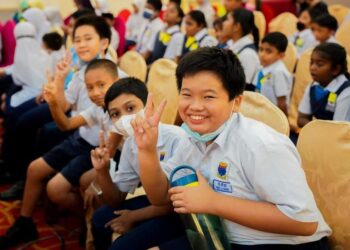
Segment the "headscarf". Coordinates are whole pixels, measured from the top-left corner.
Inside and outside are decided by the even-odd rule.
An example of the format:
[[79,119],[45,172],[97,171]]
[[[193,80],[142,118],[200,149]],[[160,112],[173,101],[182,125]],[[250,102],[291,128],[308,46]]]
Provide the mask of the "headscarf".
[[41,41],[43,36],[50,31],[50,24],[45,15],[43,11],[37,8],[30,8],[23,13],[23,17],[29,22],[34,25],[34,26],[36,30],[36,38],[40,43]]
[[49,6],[44,9],[44,13],[47,19],[50,23],[52,28],[61,27],[63,26],[63,20],[61,14],[61,13],[58,7],[54,6]]

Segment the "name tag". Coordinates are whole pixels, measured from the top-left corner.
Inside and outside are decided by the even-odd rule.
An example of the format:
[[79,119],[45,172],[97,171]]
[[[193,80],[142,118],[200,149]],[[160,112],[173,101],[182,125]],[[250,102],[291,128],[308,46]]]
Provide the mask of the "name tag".
[[231,186],[230,182],[221,181],[214,179],[213,182],[213,189],[218,192],[232,193],[232,184]]

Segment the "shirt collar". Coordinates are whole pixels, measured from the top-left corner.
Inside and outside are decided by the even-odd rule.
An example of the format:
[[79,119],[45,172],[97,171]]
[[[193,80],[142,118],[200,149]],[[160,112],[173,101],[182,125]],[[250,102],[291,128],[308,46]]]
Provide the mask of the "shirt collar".
[[342,84],[346,81],[347,81],[349,80],[345,77],[346,76],[342,74],[340,75],[334,79],[327,85],[326,89],[330,91],[331,92],[336,92]]
[[179,25],[174,25],[170,27],[168,27],[164,30],[169,34],[176,33],[174,32],[180,31],[180,29]]
[[266,67],[263,67],[262,70],[263,74],[265,75],[279,68],[283,67],[283,62],[280,60],[277,61],[270,65]]
[[245,46],[252,43],[253,42],[250,37],[250,35],[245,35],[247,36],[244,36],[238,40],[237,41],[233,41],[232,38],[229,42],[232,40],[231,45],[231,46],[228,47],[235,53],[239,53],[237,52],[239,51]]
[[305,29],[300,32],[299,31],[299,36],[302,37],[304,37],[312,35],[313,36],[312,32],[310,28],[306,29]]
[[208,33],[206,28],[203,29],[196,33],[197,34],[193,37],[195,38],[197,42],[202,39],[206,34],[207,36],[207,32]]

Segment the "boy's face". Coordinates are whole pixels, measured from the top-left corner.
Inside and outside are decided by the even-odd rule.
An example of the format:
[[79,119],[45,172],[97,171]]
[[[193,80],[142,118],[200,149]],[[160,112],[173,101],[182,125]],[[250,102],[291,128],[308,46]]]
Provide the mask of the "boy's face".
[[127,115],[135,114],[144,108],[144,105],[142,101],[136,96],[132,94],[122,94],[116,98],[110,102],[109,101],[108,110],[109,114],[113,123],[120,119],[122,116]]
[[241,7],[242,7],[242,3],[241,0],[224,0],[224,6],[227,12],[230,12]]
[[164,14],[164,20],[166,23],[170,23],[172,24],[180,22],[181,17],[180,19],[176,6],[175,7],[175,3],[170,2],[167,6],[167,8]]
[[266,67],[272,64],[281,59],[283,59],[284,55],[284,53],[279,51],[277,48],[266,42],[263,42],[259,47],[259,56],[260,62],[262,66]]
[[315,39],[321,43],[323,43],[327,41],[333,34],[334,36],[334,31],[333,31],[330,29],[325,27],[321,27],[321,26],[315,23],[312,23],[311,26],[312,31],[315,38]]
[[104,107],[104,101],[105,95],[108,90],[112,84],[118,80],[115,76],[111,75],[108,71],[102,68],[98,68],[90,70],[85,74],[85,82],[89,98],[98,106],[102,107],[103,105]]
[[221,81],[213,72],[203,71],[191,76],[183,78],[179,101],[179,113],[183,121],[188,125],[191,130],[200,134],[204,134],[212,132],[218,129],[231,115],[232,111],[235,111],[237,107],[235,100],[229,100],[228,92],[225,90]]
[[75,34],[73,41],[74,43],[74,47],[78,56],[81,60],[85,62],[89,62],[94,59],[99,55],[104,53],[108,46],[108,39],[101,39],[99,35],[94,28],[94,27],[87,25],[82,25],[76,29]]

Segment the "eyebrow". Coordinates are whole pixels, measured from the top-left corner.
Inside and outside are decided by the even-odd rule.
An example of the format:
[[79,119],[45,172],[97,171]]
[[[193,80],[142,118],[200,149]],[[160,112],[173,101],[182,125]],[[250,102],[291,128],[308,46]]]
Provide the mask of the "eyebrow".
[[[210,89],[207,89],[202,92],[207,93],[212,93],[216,94],[218,93],[214,90]],[[191,93],[191,90],[187,88],[184,88],[179,91],[190,91]]]

